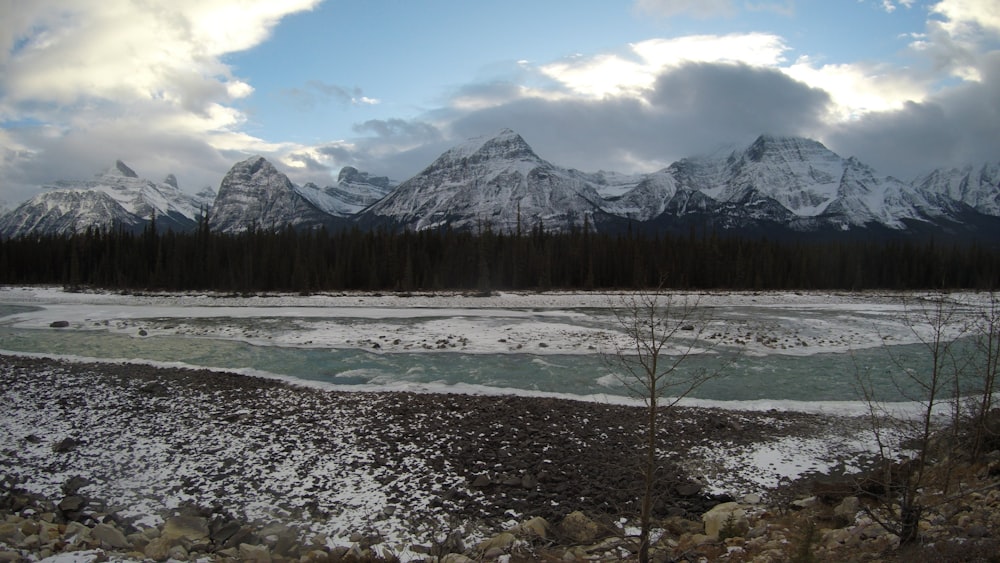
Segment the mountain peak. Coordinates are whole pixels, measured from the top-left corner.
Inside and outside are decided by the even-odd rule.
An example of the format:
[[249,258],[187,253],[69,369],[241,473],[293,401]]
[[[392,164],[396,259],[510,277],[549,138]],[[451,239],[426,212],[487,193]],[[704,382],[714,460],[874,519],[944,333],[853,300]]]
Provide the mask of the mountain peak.
[[809,152],[820,150],[827,151],[826,147],[817,141],[805,138],[790,136],[780,136],[768,134],[763,134],[758,137],[750,146],[747,150],[747,156],[751,161],[758,162],[769,155],[792,151],[799,153],[804,151]]
[[178,189],[178,184],[177,179],[175,175],[171,173],[164,178],[163,183],[171,186]]
[[106,175],[133,178],[138,178],[137,173],[120,160],[116,160],[115,164],[107,170]]
[[483,136],[471,139],[449,150],[445,155],[453,160],[468,159],[475,161],[490,159],[523,160],[538,160],[539,158],[525,140],[518,134],[510,129],[506,128],[494,135]]

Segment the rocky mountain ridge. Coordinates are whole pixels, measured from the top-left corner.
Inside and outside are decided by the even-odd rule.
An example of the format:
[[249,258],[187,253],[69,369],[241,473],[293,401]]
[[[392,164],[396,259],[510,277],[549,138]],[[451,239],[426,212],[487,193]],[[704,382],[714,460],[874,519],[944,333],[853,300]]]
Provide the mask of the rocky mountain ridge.
[[56,181],[43,192],[0,217],[0,236],[11,237],[27,234],[59,234],[73,232],[82,232],[91,227],[102,229],[111,228],[140,229],[155,215],[157,224],[177,230],[187,230],[194,227],[201,210],[209,207],[214,193],[201,193],[193,196],[180,190],[172,173],[159,183],[143,178],[119,159],[109,169],[90,180],[80,181]]
[[[856,157],[844,158],[812,139],[762,135],[747,147],[733,147],[707,155],[683,159],[651,174],[627,175],[610,172],[587,173],[558,166],[541,158],[520,135],[506,128],[497,134],[471,139],[445,152],[421,172],[400,184],[344,166],[335,185],[322,188],[312,183],[297,186],[263,157],[256,156],[233,165],[210,204],[210,226],[221,232],[237,232],[252,228],[343,228],[347,226],[418,230],[442,227],[517,232],[540,226],[549,231],[562,231],[587,224],[598,231],[621,232],[633,228],[649,232],[689,232],[691,228],[755,235],[798,236],[843,236],[943,234],[957,238],[994,238],[1000,231],[1000,162],[939,169],[908,182],[882,175]],[[94,224],[140,228],[152,213],[174,220],[169,226],[182,229],[194,225],[202,209],[209,209],[204,193],[191,197],[178,190],[173,175],[158,184],[141,179],[121,161],[91,183],[56,182],[53,188],[0,218],[0,237],[35,232],[70,232]]]

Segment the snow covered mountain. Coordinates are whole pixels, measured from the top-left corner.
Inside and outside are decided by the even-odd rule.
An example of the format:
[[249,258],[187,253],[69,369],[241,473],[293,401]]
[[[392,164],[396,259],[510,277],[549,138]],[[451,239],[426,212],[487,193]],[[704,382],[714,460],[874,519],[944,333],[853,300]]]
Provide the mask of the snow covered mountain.
[[353,167],[345,166],[339,173],[337,185],[320,188],[311,182],[301,186],[296,186],[295,190],[318,208],[333,216],[345,218],[352,216],[386,196],[396,186],[386,177],[376,177],[360,171]]
[[913,185],[923,192],[941,194],[953,200],[962,202],[980,213],[1000,218],[1000,162],[969,165],[963,168],[938,169],[914,181]]
[[193,228],[202,209],[207,208],[211,201],[184,193],[178,188],[176,178],[172,174],[159,183],[141,178],[120,159],[106,171],[87,181],[58,181],[43,192],[0,218],[0,236],[12,237],[30,233],[61,234],[84,231],[89,227],[138,229],[146,224],[155,213],[158,228],[184,230]]
[[659,172],[650,175],[629,192],[609,203],[608,212],[640,221],[650,221],[658,228],[669,228],[671,224],[685,227],[699,221],[723,229],[755,230],[783,228],[798,232],[843,231],[872,228],[904,231],[921,224],[929,228],[941,223],[960,223],[967,212],[961,202],[942,195],[943,188],[936,191],[880,175],[856,158],[843,158],[816,141],[802,138],[762,135],[747,147],[679,161]]
[[321,188],[311,183],[298,187],[260,155],[235,164],[222,181],[217,194],[207,190],[194,197],[180,192],[172,174],[159,184],[141,179],[121,161],[89,183],[58,182],[47,191],[0,218],[0,236],[10,237],[31,232],[73,232],[95,225],[141,228],[155,211],[158,225],[191,226],[211,198],[210,227],[221,232],[241,232],[250,228],[381,227],[421,230],[447,225],[457,230],[490,228],[502,232],[526,231],[539,225],[552,232],[587,223],[605,232],[635,228],[648,232],[687,232],[694,229],[781,237],[850,235],[855,237],[939,233],[997,239],[1000,235],[1000,163],[936,170],[909,183],[882,175],[855,157],[842,158],[814,139],[762,135],[746,147],[733,146],[707,155],[682,159],[661,170],[641,176],[606,172],[588,173],[562,168],[540,158],[518,133],[506,129],[495,135],[472,139],[445,152],[424,170],[401,184],[348,167],[342,168],[336,185]]
[[235,164],[224,177],[210,212],[209,223],[211,229],[222,232],[242,232],[251,228],[278,229],[288,226],[295,228],[314,228],[335,223],[335,218],[300,193],[285,174],[281,173],[269,162],[261,156],[255,156]]
[[416,176],[402,183],[389,195],[360,214],[358,218],[362,225],[387,225],[418,230],[447,225],[457,229],[473,229],[489,227],[504,232],[513,232],[520,226],[526,230],[541,222],[546,229],[563,230],[574,224],[578,226],[602,210],[603,199],[592,182],[584,174],[557,167],[541,159],[519,135],[506,128],[496,136],[476,138],[449,150]]

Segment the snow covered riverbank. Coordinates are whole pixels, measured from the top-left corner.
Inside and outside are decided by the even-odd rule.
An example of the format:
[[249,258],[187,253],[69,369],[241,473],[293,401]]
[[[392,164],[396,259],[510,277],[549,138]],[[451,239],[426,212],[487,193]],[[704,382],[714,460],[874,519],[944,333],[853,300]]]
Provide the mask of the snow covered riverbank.
[[[639,430],[633,407],[541,398],[393,393],[341,393],[300,387],[276,381],[218,372],[170,369],[128,364],[90,364],[1,356],[0,386],[5,407],[0,415],[0,449],[6,453],[0,473],[14,477],[22,489],[58,500],[63,485],[74,476],[87,480],[80,491],[139,528],[159,522],[187,506],[221,510],[245,522],[283,522],[308,539],[322,533],[332,545],[349,543],[353,534],[376,534],[395,549],[428,542],[446,527],[473,542],[516,522],[540,515],[555,520],[575,510],[629,514],[636,477],[631,461]],[[711,409],[682,409],[664,434],[662,446],[674,468],[668,487],[697,484],[696,493],[678,497],[662,509],[697,516],[715,502],[716,494],[768,493],[775,487],[814,472],[857,468],[867,447],[859,435],[863,420],[785,412],[728,412]]]

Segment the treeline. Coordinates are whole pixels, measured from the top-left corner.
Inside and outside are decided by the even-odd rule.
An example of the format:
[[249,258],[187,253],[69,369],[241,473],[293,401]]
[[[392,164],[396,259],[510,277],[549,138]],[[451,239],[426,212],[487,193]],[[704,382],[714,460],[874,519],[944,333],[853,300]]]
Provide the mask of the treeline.
[[662,279],[669,288],[774,290],[781,289],[995,289],[1000,281],[1000,252],[976,245],[958,246],[912,241],[788,243],[765,239],[732,238],[710,233],[686,235],[600,234],[585,228],[555,234],[536,228],[526,233],[463,232],[446,229],[415,232],[347,230],[339,232],[252,229],[239,235],[214,233],[204,223],[190,233],[156,232],[155,225],[141,233],[93,230],[73,235],[20,237],[0,241],[0,284],[50,284],[130,290],[209,290],[227,292],[365,290],[369,291],[621,289],[657,286]]

